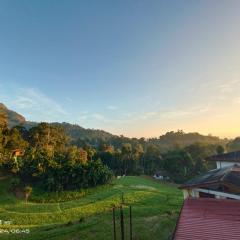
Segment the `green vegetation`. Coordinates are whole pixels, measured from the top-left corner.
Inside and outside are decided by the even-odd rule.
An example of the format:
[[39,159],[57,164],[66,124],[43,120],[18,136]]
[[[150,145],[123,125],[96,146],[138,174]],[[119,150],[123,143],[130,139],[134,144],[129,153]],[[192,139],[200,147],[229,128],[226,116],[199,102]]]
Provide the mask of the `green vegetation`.
[[[7,229],[31,229],[31,234],[18,234],[0,235],[1,239],[45,239],[112,239],[111,210],[113,206],[119,206],[123,197],[125,215],[128,216],[128,205],[133,205],[134,227],[135,239],[169,239],[174,227],[182,201],[181,192],[173,185],[161,183],[141,177],[135,177],[141,175],[152,175],[159,171],[164,173],[171,182],[181,183],[213,167],[205,160],[207,156],[223,152],[229,149],[237,150],[240,145],[238,138],[230,142],[211,136],[204,136],[197,133],[169,132],[157,138],[147,139],[127,138],[123,136],[115,136],[100,130],[94,130],[84,129],[79,126],[65,123],[31,123],[31,127],[25,128],[27,121],[0,104],[0,170],[3,174],[0,178],[0,220],[6,221],[11,220],[12,226],[0,226]],[[125,175],[126,177],[112,181],[114,175]],[[21,126],[10,126],[14,123],[21,123]]]
[[[158,171],[164,170],[172,182],[181,183],[209,169],[209,164],[204,160],[207,156],[225,151],[224,150],[224,141],[216,137],[208,136],[203,136],[197,133],[184,133],[183,131],[169,132],[164,135],[154,139],[145,139],[127,138],[123,136],[119,136],[107,135],[100,131],[95,131],[96,135],[92,134],[90,138],[86,138],[86,135],[80,136],[80,129],[77,125],[73,127],[69,124],[55,124],[41,123],[29,129],[27,129],[22,126],[17,126],[10,128],[6,125],[9,121],[4,111],[0,112],[2,117],[0,129],[0,167],[13,173],[19,178],[21,187],[34,185],[45,190],[59,192],[66,190],[84,189],[95,186],[107,183],[111,180],[112,174],[116,175],[139,175],[143,174],[152,175]],[[16,155],[16,149],[20,150],[22,154]]]
[[[157,182],[143,177],[125,177],[123,178],[114,180],[112,184],[92,189],[84,196],[79,196],[79,199],[67,201],[51,203],[41,203],[33,202],[30,197],[29,202],[15,198],[13,194],[8,191],[10,184],[10,179],[0,180],[0,219],[7,221],[11,220],[12,224],[6,228],[11,229],[15,228],[30,229],[30,234],[2,234],[0,239],[15,239],[38,240],[47,238],[52,240],[63,239],[61,240],[74,239],[112,239],[112,219],[111,210],[113,206],[120,206],[122,193],[124,197],[124,213],[126,217],[126,231],[128,235],[128,205],[132,204],[133,212],[133,226],[135,239],[168,239],[173,231],[182,201],[182,192],[175,187],[177,186]],[[34,196],[34,188],[32,194]],[[117,211],[117,219],[119,215]]]
[[[112,171],[98,158],[92,159],[91,150],[87,151],[83,149],[69,144],[68,138],[64,133],[63,129],[46,123],[42,123],[28,130],[20,126],[9,129],[6,124],[6,120],[2,114],[2,121],[0,118],[0,166],[3,170],[11,172],[15,175],[15,179],[12,185],[24,188],[26,202],[30,194],[31,185],[36,185],[43,189],[57,192],[71,189],[71,190],[91,187],[106,183],[110,181],[112,177]],[[15,185],[19,177],[19,186]],[[29,188],[25,188],[27,184]]]

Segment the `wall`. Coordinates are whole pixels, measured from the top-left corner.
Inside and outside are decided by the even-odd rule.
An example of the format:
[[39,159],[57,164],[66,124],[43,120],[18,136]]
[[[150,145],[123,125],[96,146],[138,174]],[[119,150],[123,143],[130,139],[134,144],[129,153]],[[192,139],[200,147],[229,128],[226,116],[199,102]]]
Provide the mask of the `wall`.
[[221,168],[233,166],[233,165],[237,163],[235,162],[224,162],[220,161],[222,162],[218,161],[216,162],[217,164],[217,168]]
[[198,198],[199,196],[199,192],[202,192],[211,194],[215,195],[215,199],[216,198],[226,199],[227,198],[240,200],[240,195],[231,194],[223,192],[221,192],[210,190],[198,188],[193,188],[195,189],[190,189],[188,190],[184,189],[183,191],[184,199],[185,199],[189,197],[193,197]]

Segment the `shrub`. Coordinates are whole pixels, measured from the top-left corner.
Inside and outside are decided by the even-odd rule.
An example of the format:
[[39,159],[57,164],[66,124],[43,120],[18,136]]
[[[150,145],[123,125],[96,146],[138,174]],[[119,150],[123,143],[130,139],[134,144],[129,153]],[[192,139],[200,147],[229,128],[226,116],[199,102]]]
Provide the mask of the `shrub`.
[[12,189],[13,189],[19,186],[20,184],[20,179],[17,177],[13,177],[15,178],[12,178],[10,182],[11,188]]

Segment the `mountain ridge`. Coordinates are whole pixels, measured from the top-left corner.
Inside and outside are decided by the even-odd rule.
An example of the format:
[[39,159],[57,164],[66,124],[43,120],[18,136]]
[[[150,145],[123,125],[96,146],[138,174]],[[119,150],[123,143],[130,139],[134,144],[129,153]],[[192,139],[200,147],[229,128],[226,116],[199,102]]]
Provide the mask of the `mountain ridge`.
[[[164,149],[168,149],[169,146],[182,145],[186,146],[193,143],[200,142],[212,144],[222,144],[226,143],[229,139],[222,139],[215,136],[203,135],[196,132],[194,133],[186,133],[180,130],[176,132],[172,131],[168,132],[158,138],[152,138],[146,139],[149,143],[153,143],[160,146]],[[51,125],[58,126],[62,127],[65,131],[67,135],[71,138],[72,141],[76,141],[80,139],[83,140],[87,139],[91,142],[99,141],[97,140],[101,139],[110,142],[110,143],[116,141],[116,139],[121,139],[121,141],[127,141],[131,139],[138,139],[136,138],[131,138],[115,135],[103,130],[97,129],[87,129],[82,127],[77,124],[73,124],[64,122],[60,123],[61,122],[52,122]],[[25,117],[18,113],[9,109],[2,103],[0,103],[0,112],[4,113],[7,117],[8,126],[11,128],[17,125],[21,125],[28,129],[35,126],[39,124],[38,122],[31,122],[26,120]]]
[[[82,139],[87,138],[94,139],[100,137],[104,137],[102,138],[107,139],[116,136],[106,131],[98,129],[87,129],[82,127],[77,124],[72,124],[64,122],[54,122],[50,123],[50,124],[63,127],[67,135],[68,135],[74,140],[80,139],[80,135]],[[21,125],[28,129],[29,129],[39,124],[39,122],[37,122],[27,121],[24,116],[14,111],[9,109],[5,104],[1,103],[0,104],[0,113],[2,113],[6,115],[9,128],[11,128],[18,125]]]

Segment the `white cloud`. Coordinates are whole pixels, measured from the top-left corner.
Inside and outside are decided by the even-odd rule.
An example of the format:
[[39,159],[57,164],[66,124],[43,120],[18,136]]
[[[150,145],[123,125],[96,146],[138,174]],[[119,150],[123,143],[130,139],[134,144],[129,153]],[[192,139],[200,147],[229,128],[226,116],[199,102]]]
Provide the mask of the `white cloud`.
[[229,93],[233,92],[236,87],[236,85],[239,85],[240,81],[240,80],[236,79],[229,81],[219,85],[218,88],[221,93]]
[[140,118],[143,119],[147,119],[158,115],[160,113],[157,111],[154,111],[150,112],[146,112],[142,114],[141,114]]
[[112,110],[116,110],[117,108],[117,106],[111,105],[107,106],[107,109]]
[[233,103],[236,104],[240,104],[240,97],[237,97],[233,99]]
[[27,120],[34,121],[62,121],[64,117],[66,118],[68,114],[55,100],[49,97],[37,89],[20,87],[16,86],[1,89],[4,93],[8,92],[8,98],[3,99],[4,102],[9,108],[21,113],[25,116]]
[[66,99],[66,101],[71,103],[72,102],[74,101],[69,97],[64,98]]
[[195,116],[203,114],[209,111],[211,107],[207,106],[202,106],[204,107],[198,107],[182,109],[164,110],[166,111],[161,110],[157,111],[145,112],[141,114],[137,115],[139,116],[138,119],[147,120],[151,118],[152,119],[173,119],[187,117],[191,116]]
[[97,113],[93,113],[95,114],[92,114],[92,117],[98,120],[105,120],[105,117],[101,114]]

